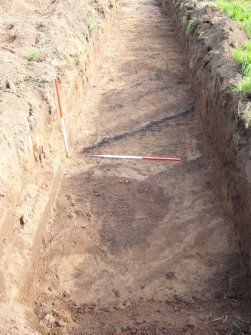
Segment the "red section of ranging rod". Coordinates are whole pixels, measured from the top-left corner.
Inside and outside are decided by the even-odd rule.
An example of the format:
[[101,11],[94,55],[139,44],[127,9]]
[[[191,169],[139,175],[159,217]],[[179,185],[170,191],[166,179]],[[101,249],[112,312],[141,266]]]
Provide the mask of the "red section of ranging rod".
[[179,158],[163,157],[142,157],[142,160],[147,160],[162,161],[181,161],[181,159]]
[[59,109],[61,119],[63,116],[61,104],[60,96],[59,91],[58,82],[56,78],[55,80],[55,84],[57,96]]

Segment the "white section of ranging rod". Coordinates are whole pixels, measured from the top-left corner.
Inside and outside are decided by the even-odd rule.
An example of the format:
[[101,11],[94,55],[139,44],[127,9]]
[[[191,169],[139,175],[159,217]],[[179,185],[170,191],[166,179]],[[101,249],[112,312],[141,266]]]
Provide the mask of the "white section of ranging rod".
[[119,155],[93,155],[94,157],[103,158],[120,159],[129,159],[142,160],[146,160],[163,161],[181,161],[181,159],[180,158],[164,157],[155,157],[137,156]]
[[65,123],[63,115],[60,119],[61,123],[61,127],[64,141],[65,148],[67,156],[68,158],[69,156],[69,151],[68,142],[66,130]]
[[121,159],[136,159],[140,160],[143,158],[140,156],[134,156],[118,155],[92,155],[95,157],[106,158]]

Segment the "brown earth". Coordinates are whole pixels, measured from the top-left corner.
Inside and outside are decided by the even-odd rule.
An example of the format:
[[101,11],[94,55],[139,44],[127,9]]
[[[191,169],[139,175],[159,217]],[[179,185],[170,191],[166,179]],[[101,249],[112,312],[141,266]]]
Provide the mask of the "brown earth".
[[[217,185],[220,187],[224,206],[234,225],[236,236],[246,266],[249,285],[249,296],[251,296],[251,249],[250,245],[251,229],[250,219],[251,213],[251,184],[250,125],[245,118],[245,114],[251,109],[250,95],[233,90],[233,85],[240,79],[240,66],[232,60],[233,49],[247,40],[247,36],[236,22],[227,18],[225,14],[220,12],[208,1],[202,2],[195,0],[183,1],[171,0],[166,3],[165,8],[173,19],[177,28],[178,38],[185,50],[189,66],[190,77],[197,111],[207,145],[207,154],[213,166]],[[190,33],[181,21],[195,19]]]
[[[82,0],[77,2],[73,0],[48,1],[30,0],[8,0],[0,2],[0,153],[0,213],[0,313],[1,317],[0,334],[10,334],[13,328],[15,334],[33,334],[24,317],[24,307],[18,303],[19,297],[23,295],[23,288],[29,277],[31,263],[36,259],[37,250],[40,246],[43,231],[51,210],[60,178],[62,160],[66,160],[54,91],[54,77],[59,79],[68,133],[69,135],[80,111],[98,51],[102,45],[106,26],[110,21],[117,3],[111,1],[102,1],[98,2]],[[33,59],[27,60],[33,46],[39,52]]]
[[[218,334],[240,334],[249,332],[250,311],[246,299],[246,268],[243,263],[232,222],[224,208],[215,179],[216,169],[205,153],[207,152],[190,83],[185,57],[178,43],[172,19],[163,14],[153,1],[142,0],[138,1],[131,0],[124,3],[116,21],[110,29],[89,91],[72,137],[71,158],[67,163],[56,203],[49,221],[38,258],[34,265],[33,275],[27,295],[21,302],[32,305],[36,316],[29,315],[30,325],[42,334]],[[132,155],[181,156],[182,163],[102,160],[92,158],[93,153],[128,154]]]

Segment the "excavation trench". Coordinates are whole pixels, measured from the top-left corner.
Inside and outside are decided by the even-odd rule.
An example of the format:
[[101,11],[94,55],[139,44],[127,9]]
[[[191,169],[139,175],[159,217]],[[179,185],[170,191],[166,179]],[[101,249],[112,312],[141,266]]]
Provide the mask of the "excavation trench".
[[[154,1],[130,0],[123,4],[113,25],[109,30],[108,35],[79,118],[72,136],[71,158],[66,164],[60,188],[46,231],[30,284],[27,302],[31,305],[36,317],[30,317],[30,324],[42,334],[230,334],[236,334],[242,329],[247,329],[249,317],[243,293],[245,273],[232,223],[222,205],[214,175],[214,167],[205,154],[202,132],[196,111],[184,54],[179,46],[172,19],[163,13]],[[100,153],[157,156],[177,156],[182,158],[181,162],[153,162],[108,160],[94,159],[91,155]]]

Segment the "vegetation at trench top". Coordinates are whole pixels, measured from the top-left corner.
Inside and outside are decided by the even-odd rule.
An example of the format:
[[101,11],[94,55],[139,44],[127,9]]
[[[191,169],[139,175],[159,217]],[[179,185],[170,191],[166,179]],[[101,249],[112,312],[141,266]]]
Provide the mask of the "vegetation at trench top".
[[233,59],[240,64],[242,73],[242,77],[236,85],[236,89],[239,91],[251,91],[251,0],[214,0],[218,8],[225,12],[229,17],[237,21],[247,34],[249,38],[244,44],[236,48],[233,52]]

